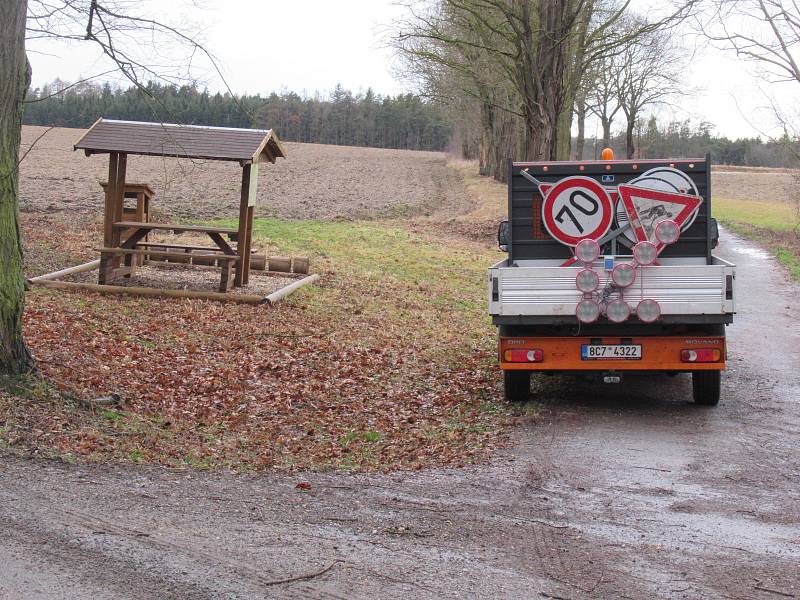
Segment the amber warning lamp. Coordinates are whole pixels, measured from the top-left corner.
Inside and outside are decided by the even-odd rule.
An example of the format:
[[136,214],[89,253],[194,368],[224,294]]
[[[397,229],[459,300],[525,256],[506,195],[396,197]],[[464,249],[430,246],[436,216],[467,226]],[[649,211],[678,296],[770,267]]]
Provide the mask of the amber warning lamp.
[[607,161],[614,160],[614,154],[613,149],[609,148],[604,148],[601,152],[601,160]]

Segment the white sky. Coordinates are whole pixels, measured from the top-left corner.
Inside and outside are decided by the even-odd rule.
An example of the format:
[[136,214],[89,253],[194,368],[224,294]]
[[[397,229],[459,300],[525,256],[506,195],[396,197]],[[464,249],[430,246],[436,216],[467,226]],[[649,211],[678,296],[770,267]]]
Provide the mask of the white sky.
[[[384,28],[405,11],[391,0],[204,0],[199,8],[187,11],[185,2],[149,0],[156,18],[201,31],[201,40],[215,54],[232,89],[237,93],[266,93],[285,90],[312,95],[315,91],[330,92],[338,82],[355,92],[372,87],[377,93],[394,94],[412,90],[392,76],[393,55],[383,44]],[[715,132],[733,137],[758,135],[760,131],[775,132],[760,81],[734,55],[708,48],[696,52],[686,76],[687,86],[699,91],[676,101],[678,106],[660,110],[659,117],[710,121],[715,125]],[[60,44],[33,40],[29,46],[35,86],[57,78],[73,81],[107,70],[109,65],[89,43]],[[197,72],[213,91],[223,86],[211,70]],[[774,87],[764,87],[771,93],[787,99],[792,91],[791,86],[781,91]],[[587,135],[594,135],[594,125],[587,125]]]

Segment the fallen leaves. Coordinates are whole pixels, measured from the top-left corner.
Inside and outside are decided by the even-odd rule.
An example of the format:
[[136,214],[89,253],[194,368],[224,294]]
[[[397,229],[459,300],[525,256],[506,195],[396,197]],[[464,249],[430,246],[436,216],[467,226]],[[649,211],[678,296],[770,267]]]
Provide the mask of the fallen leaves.
[[[457,466],[484,459],[503,439],[510,417],[499,397],[494,328],[489,323],[482,300],[483,269],[490,259],[469,240],[456,252],[431,241],[394,233],[394,225],[385,228],[398,256],[421,250],[424,260],[437,260],[447,271],[439,282],[428,277],[428,266],[394,267],[394,275],[375,276],[382,248],[367,256],[356,243],[352,256],[364,263],[352,265],[342,257],[323,261],[324,285],[275,308],[184,300],[126,298],[36,290],[29,295],[25,318],[26,336],[44,378],[58,388],[82,399],[117,394],[125,401],[126,410],[85,410],[49,399],[28,402],[11,411],[12,400],[0,398],[0,428],[5,423],[17,446],[98,460],[123,460],[200,468],[224,467],[281,470],[370,470],[417,469],[432,465]],[[54,420],[61,425],[48,431],[40,424]],[[58,235],[71,240],[68,227]]]

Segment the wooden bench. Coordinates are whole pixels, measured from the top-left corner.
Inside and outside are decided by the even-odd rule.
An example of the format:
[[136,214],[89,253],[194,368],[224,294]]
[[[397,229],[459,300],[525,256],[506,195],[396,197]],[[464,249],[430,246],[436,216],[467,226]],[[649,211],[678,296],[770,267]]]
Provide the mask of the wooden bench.
[[212,252],[222,252],[222,249],[215,247],[208,246],[190,245],[177,244],[164,242],[138,242],[137,247],[173,249],[177,249],[189,251],[200,250]]
[[233,241],[237,241],[238,235],[238,230],[233,228],[227,228],[195,225],[164,223],[143,223],[132,221],[120,221],[114,223],[114,228],[122,230],[133,229],[158,230],[172,231],[176,233],[195,232],[211,234],[226,235]]
[[233,284],[232,269],[234,264],[240,260],[239,255],[231,255],[220,252],[216,253],[191,254],[186,252],[174,252],[158,250],[152,250],[140,248],[115,248],[105,247],[99,249],[101,253],[101,269],[102,267],[102,261],[109,256],[123,256],[127,257],[140,256],[156,256],[166,258],[175,258],[192,259],[196,258],[207,259],[212,259],[221,264],[221,277],[219,291],[224,293],[230,290]]

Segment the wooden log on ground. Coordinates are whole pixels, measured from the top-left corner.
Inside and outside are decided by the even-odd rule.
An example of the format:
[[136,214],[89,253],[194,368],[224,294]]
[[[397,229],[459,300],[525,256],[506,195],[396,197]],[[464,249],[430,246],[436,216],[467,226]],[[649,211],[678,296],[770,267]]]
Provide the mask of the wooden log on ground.
[[268,262],[268,270],[273,271],[287,272],[291,272],[292,257],[282,257],[276,256],[274,257],[269,257]]
[[199,256],[197,257],[192,257],[192,264],[196,265],[211,266],[217,266],[217,259],[212,257],[204,256]]
[[312,274],[266,296],[265,302],[271,306],[272,306],[279,302],[294,292],[298,289],[315,281],[320,278],[318,274]]
[[191,261],[190,252],[185,251],[181,252],[177,250],[170,249],[170,251],[174,252],[174,256],[168,257],[169,262],[174,263],[185,264],[189,264]]
[[78,283],[44,280],[46,281],[32,282],[32,285],[54,289],[73,291],[86,291],[107,294],[152,297],[185,298],[219,301],[248,304],[259,304],[266,303],[266,297],[251,295],[243,295],[215,292],[184,290],[176,290],[140,287],[132,287]]
[[67,268],[28,279],[29,282],[35,282],[58,279],[61,277],[65,276],[97,269],[100,265],[100,260],[98,259],[76,266]]
[[310,262],[308,257],[293,257],[293,273],[306,274],[310,271],[309,270]]
[[253,254],[251,257],[251,269],[256,270],[263,271],[267,269],[267,258],[265,254]]

